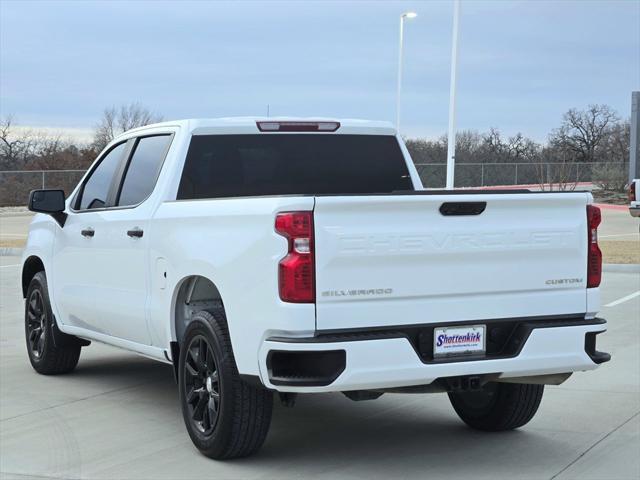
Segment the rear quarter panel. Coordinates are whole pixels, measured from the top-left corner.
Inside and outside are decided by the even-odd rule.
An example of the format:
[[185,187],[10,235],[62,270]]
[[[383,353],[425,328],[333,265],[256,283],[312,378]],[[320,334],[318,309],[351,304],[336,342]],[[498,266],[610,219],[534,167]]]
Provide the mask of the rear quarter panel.
[[[238,370],[243,374],[258,375],[258,352],[263,339],[275,334],[300,335],[312,334],[315,328],[315,306],[311,304],[292,304],[280,302],[278,290],[277,275],[278,262],[287,252],[287,241],[274,231],[274,220],[278,211],[313,210],[314,199],[297,197],[261,198],[248,198],[170,201],[160,205],[149,227],[150,246],[151,292],[149,299],[150,327],[152,343],[165,349],[176,337],[174,317],[176,297],[182,283],[190,276],[199,275],[207,278],[216,285],[222,297]],[[155,271],[159,264],[167,269],[166,287],[161,288],[159,272]]]

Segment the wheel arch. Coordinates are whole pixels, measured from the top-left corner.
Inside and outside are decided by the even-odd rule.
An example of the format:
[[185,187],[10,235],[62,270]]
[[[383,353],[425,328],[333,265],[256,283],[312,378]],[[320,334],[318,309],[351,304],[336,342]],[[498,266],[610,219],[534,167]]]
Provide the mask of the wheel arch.
[[31,281],[37,272],[41,271],[45,271],[44,263],[41,258],[36,255],[31,255],[24,261],[22,269],[21,281],[22,285],[22,290],[23,298],[26,298],[27,292]]
[[224,303],[219,289],[213,281],[205,276],[201,275],[191,275],[185,277],[177,283],[175,290],[172,312],[172,339],[179,344],[180,343],[193,315],[199,311],[220,308],[224,308]]
[[174,369],[174,379],[178,382],[178,367],[180,352],[180,346],[186,330],[191,321],[191,317],[199,311],[220,308],[225,308],[220,291],[214,282],[205,276],[194,274],[182,278],[175,286],[171,311],[171,337],[170,346],[171,358]]

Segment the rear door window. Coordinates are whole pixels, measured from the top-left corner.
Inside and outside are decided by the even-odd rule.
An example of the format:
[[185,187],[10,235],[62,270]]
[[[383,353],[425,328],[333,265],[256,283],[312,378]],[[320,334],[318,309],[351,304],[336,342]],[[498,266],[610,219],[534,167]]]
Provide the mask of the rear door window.
[[156,135],[138,139],[127,167],[118,202],[118,206],[130,206],[139,204],[147,198],[153,190],[169,146],[171,142],[171,135]]

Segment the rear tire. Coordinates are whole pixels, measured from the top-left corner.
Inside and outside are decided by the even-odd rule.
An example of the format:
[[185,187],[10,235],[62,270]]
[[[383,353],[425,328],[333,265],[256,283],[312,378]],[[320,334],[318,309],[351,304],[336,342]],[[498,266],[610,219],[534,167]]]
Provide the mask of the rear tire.
[[233,354],[224,311],[220,309],[212,312],[202,311],[195,314],[186,331],[181,345],[178,370],[179,378],[179,393],[184,422],[190,437],[196,447],[206,456],[220,460],[247,456],[257,452],[266,439],[272,417],[273,393],[263,388],[247,384],[239,376]]
[[464,392],[449,392],[449,398],[454,409],[460,418],[470,427],[484,431],[500,431],[516,429],[528,423],[535,415],[540,405],[545,385],[506,383],[493,382],[485,385],[480,391]]
[[74,344],[57,347],[53,337],[54,319],[48,295],[47,282],[45,272],[41,271],[34,275],[29,285],[25,305],[25,332],[27,349],[31,366],[39,373],[45,375],[51,375],[68,373],[74,370],[78,362],[81,349],[80,344]]

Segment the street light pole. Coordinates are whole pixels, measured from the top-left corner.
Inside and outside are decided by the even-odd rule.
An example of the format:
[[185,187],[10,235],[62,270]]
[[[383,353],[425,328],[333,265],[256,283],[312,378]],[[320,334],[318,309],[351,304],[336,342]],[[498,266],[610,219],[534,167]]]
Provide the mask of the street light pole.
[[399,134],[400,126],[400,103],[401,93],[402,77],[403,55],[403,38],[404,22],[405,18],[414,18],[418,15],[413,12],[404,12],[400,17],[399,40],[398,69],[397,85],[396,102],[396,128]]
[[630,129],[630,153],[629,176],[629,182],[640,177],[640,91],[633,91],[632,95],[631,122]]
[[456,84],[457,62],[458,36],[458,26],[459,20],[460,0],[454,0],[453,28],[452,39],[451,67],[450,88],[449,111],[448,139],[447,158],[446,185],[446,189],[453,189],[454,185],[455,153],[456,131],[455,133],[456,123]]

